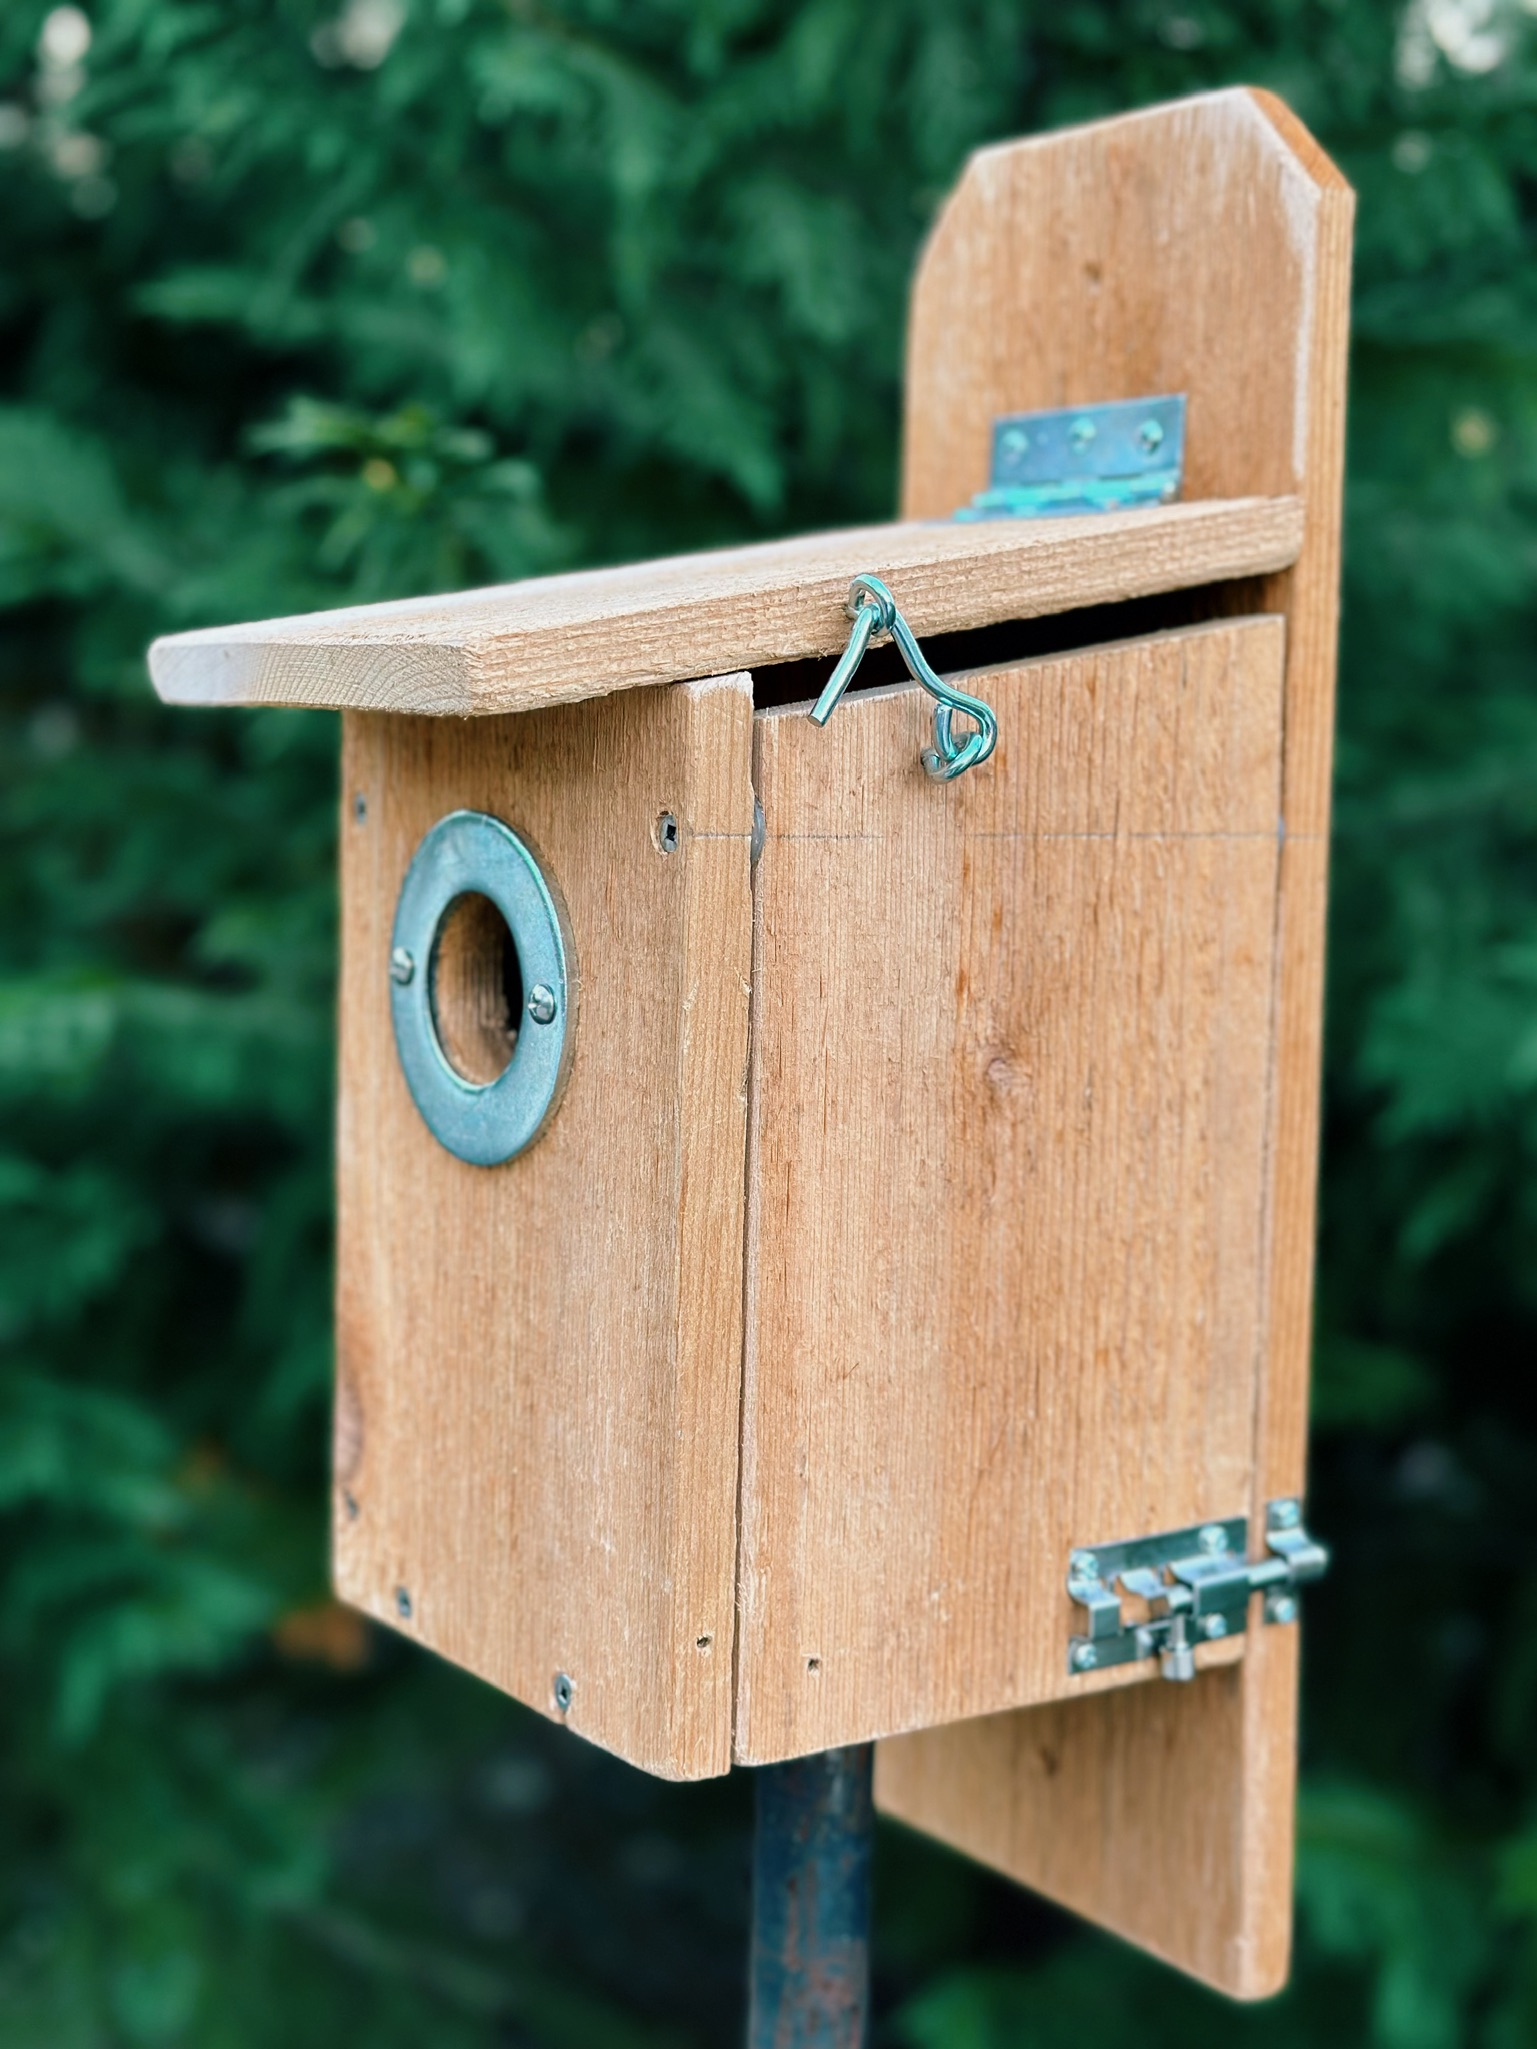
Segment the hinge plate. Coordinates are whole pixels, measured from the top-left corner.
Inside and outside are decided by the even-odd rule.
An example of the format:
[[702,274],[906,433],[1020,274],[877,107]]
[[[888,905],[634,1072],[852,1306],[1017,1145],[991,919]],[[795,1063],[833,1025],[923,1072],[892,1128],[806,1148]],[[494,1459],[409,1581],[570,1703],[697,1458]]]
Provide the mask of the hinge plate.
[[959,520],[1059,515],[1118,510],[1171,502],[1179,496],[1182,479],[1186,408],[1185,395],[1167,395],[1080,407],[1000,416],[994,420],[990,486],[954,515]]
[[1267,1505],[1264,1556],[1248,1558],[1248,1517],[1240,1516],[1120,1542],[1076,1548],[1071,1555],[1067,1583],[1068,1596],[1087,1614],[1087,1630],[1070,1637],[1067,1668],[1075,1675],[1156,1656],[1166,1679],[1193,1678],[1195,1646],[1245,1632],[1251,1596],[1264,1593],[1264,1621],[1283,1624],[1297,1620],[1296,1588],[1326,1571],[1330,1554],[1305,1531],[1299,1501],[1284,1498]]

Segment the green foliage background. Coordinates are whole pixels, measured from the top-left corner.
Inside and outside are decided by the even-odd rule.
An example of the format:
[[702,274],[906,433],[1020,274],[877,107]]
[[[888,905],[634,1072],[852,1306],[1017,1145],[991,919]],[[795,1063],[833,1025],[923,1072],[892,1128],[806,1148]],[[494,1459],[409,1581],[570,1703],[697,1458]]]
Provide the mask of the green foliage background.
[[1512,2049],[1537,2038],[1537,1372],[1537,23],[1492,0],[489,0],[95,0],[89,18],[10,0],[0,16],[0,1768],[0,2049],[723,2044],[738,2032],[747,1809],[745,1782],[663,1789],[323,1605],[335,730],[322,715],[175,715],[153,703],[141,656],[152,633],[885,514],[892,502],[903,291],[924,222],[974,144],[1240,78],[1285,94],[1361,192],[1313,1513],[1339,1563],[1311,1603],[1298,1973],[1282,2001],[1241,2014],[911,1837],[883,1838],[878,1924],[882,2040],[911,2049],[1130,2042]]

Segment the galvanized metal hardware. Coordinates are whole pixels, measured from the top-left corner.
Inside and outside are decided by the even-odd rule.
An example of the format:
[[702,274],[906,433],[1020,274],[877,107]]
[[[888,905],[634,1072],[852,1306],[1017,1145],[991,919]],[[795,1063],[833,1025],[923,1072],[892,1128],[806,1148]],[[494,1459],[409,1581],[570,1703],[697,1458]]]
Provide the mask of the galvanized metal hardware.
[[[846,609],[854,623],[847,645],[810,714],[817,726],[825,725],[844,694],[872,642],[889,636],[895,641],[910,675],[935,701],[933,746],[923,750],[920,758],[927,773],[935,779],[951,780],[988,759],[997,743],[997,721],[989,705],[940,678],[927,661],[885,582],[864,572],[851,582]],[[957,711],[971,721],[975,730],[957,741],[952,721]]]
[[1171,502],[1178,497],[1182,481],[1186,404],[1183,394],[1000,417],[994,423],[990,486],[954,514],[957,520],[1060,515],[1117,510]]
[[[564,1083],[573,1041],[574,977],[568,972],[568,949],[556,903],[534,856],[510,828],[487,814],[459,810],[440,820],[421,841],[400,889],[388,962],[391,1009],[398,1055],[414,1103],[433,1134],[447,1150],[471,1164],[490,1166],[511,1159],[530,1145],[550,1118]],[[488,898],[508,925],[527,998],[508,1065],[492,1082],[476,1083],[457,1073],[442,1048],[433,1009],[432,964],[447,911],[460,897],[476,894]]]
[[[1265,1623],[1286,1624],[1298,1618],[1297,1589],[1326,1571],[1330,1553],[1304,1530],[1300,1502],[1287,1498],[1268,1504],[1265,1529],[1266,1555],[1252,1561],[1247,1555],[1248,1518],[1241,1516],[1123,1542],[1074,1550],[1066,1584],[1070,1598],[1087,1612],[1088,1630],[1069,1639],[1068,1668],[1075,1674],[1157,1656],[1163,1677],[1177,1682],[1194,1678],[1196,1644],[1245,1632],[1251,1595],[1263,1593]],[[1123,1599],[1128,1596],[1141,1605],[1142,1615],[1128,1614]]]

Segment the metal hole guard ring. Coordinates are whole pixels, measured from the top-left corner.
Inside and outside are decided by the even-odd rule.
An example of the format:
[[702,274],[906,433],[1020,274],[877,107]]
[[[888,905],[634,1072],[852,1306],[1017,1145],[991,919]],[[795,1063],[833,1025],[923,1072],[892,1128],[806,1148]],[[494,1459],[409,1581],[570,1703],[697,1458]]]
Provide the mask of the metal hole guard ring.
[[[991,707],[940,678],[929,664],[887,585],[877,576],[861,573],[851,582],[846,609],[854,624],[846,647],[810,714],[813,723],[824,726],[844,694],[874,638],[889,636],[895,641],[911,677],[935,700],[934,745],[922,751],[921,760],[928,775],[939,780],[952,780],[988,759],[996,745],[998,728]],[[953,717],[957,711],[973,722],[977,729],[958,742],[953,733]]]
[[[573,1038],[574,978],[568,975],[568,947],[555,900],[532,853],[508,827],[487,814],[464,810],[448,814],[430,829],[415,852],[399,893],[388,964],[392,1018],[398,1055],[413,1101],[433,1135],[446,1149],[468,1163],[489,1167],[512,1159],[534,1142],[556,1106],[566,1075]],[[432,1013],[433,956],[449,905],[468,893],[486,896],[504,917],[517,951],[525,1002],[510,1062],[495,1081],[473,1084],[453,1069],[443,1050]]]

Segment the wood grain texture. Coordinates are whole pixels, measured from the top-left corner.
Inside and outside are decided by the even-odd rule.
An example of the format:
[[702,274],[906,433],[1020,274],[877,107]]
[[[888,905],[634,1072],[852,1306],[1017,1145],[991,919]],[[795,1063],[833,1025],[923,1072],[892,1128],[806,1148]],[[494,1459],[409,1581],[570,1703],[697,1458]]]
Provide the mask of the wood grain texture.
[[[1264,1217],[1265,1341],[1255,1425],[1251,1511],[1303,1487],[1315,1216],[1324,934],[1353,194],[1298,120],[1271,94],[1236,90],[981,153],[941,214],[916,281],[909,341],[903,516],[922,517],[961,500],[984,482],[993,413],[1177,389],[1190,394],[1186,489],[1196,495],[1296,492],[1304,504],[1305,539],[1296,565],[1263,584],[1260,604],[1287,617],[1281,861]],[[1217,1894],[1233,1917],[1214,1961],[1210,1929],[1130,1911],[1109,1880],[1076,1879],[1072,1904],[1239,1996],[1260,1996],[1284,1982],[1290,1942],[1298,1632],[1255,1631],[1235,1679],[1243,1711],[1234,1717],[1211,1684],[1199,1685],[1157,1726],[1129,1691],[1093,1711],[1062,1711],[1083,1775],[1118,1772],[1118,1785],[1201,1772],[1242,1789],[1239,1832],[1222,1838],[1239,1867]],[[1058,1887],[1040,1852],[1082,1818],[1068,1776],[1034,1780],[1027,1804],[1035,1848],[994,1826],[1011,1781],[977,1772],[974,1750],[1000,1760],[999,1740],[971,1724],[925,1737],[921,1773],[880,1760],[876,1796],[890,1809],[1050,1892]],[[1114,1823],[1120,1853],[1133,1871],[1158,1870],[1162,1839],[1154,1810],[1127,1801]],[[958,299],[978,310],[962,328],[950,316]]]
[[942,518],[988,482],[992,420],[1000,413],[1173,392],[1188,394],[1184,496],[1194,501],[1299,492],[1307,479],[1314,422],[1312,370],[1320,306],[1318,217],[1325,188],[1270,116],[1276,101],[1238,89],[977,152],[937,219],[915,279],[908,334],[902,517]]
[[[1207,1981],[1231,1990],[1245,1980],[1242,1840],[1246,1832],[1243,1666],[1202,1673],[1190,1688],[1144,1683],[1086,1701],[1051,1704],[967,1723],[965,1744],[956,1744],[957,1730],[927,1730],[882,1743],[877,1752],[878,1796],[887,1812],[927,1814],[964,1810],[968,1853]],[[1180,1741],[1194,1703],[1209,1734],[1205,1751]]]
[[1232,504],[1183,504],[1116,514],[1033,522],[882,525],[527,582],[450,597],[406,601],[164,637],[149,651],[152,677],[163,699],[190,704],[277,703],[439,715],[500,714],[754,665],[837,654],[847,639],[846,597],[851,577],[864,570],[885,576],[916,633],[958,630],[1282,569],[1295,559],[1303,537],[1299,506],[1283,497]]
[[1232,1996],[1255,1999],[1274,1993],[1285,1972],[1285,1948],[1278,1949],[1274,1878],[1265,1861],[1274,1846],[1292,1841],[1291,1760],[1295,1757],[1298,1630],[1259,1627],[1256,1618],[1239,1662],[1201,1673],[1191,1688],[1149,1682],[1085,1701],[1060,1702],[889,1739],[877,1746],[876,1798],[885,1813],[908,1818],[986,1863]]
[[[571,1728],[653,1773],[691,1778],[727,1770],[730,1744],[750,903],[750,685],[739,676],[476,725],[360,714],[345,720],[334,1575],[340,1595],[549,1715],[556,1672],[572,1678]],[[395,1052],[388,999],[389,936],[401,876],[427,827],[461,805],[500,816],[537,849],[569,915],[578,983],[577,1046],[566,1094],[546,1132],[525,1155],[493,1170],[462,1164],[436,1143],[409,1098]],[[664,808],[680,821],[679,850],[659,852],[653,829]]]
[[982,674],[1002,735],[989,770],[937,787],[919,767],[930,701],[910,688],[849,698],[823,731],[795,711],[758,716],[755,776],[767,826],[756,878],[736,1756],[753,1763],[1141,1679],[1136,1667],[1072,1678],[1065,1665],[1074,1612],[1063,1585],[1070,1549],[1247,1508],[1264,1306],[1261,1253],[1279,842],[1282,622],[1269,618],[1209,626]]

